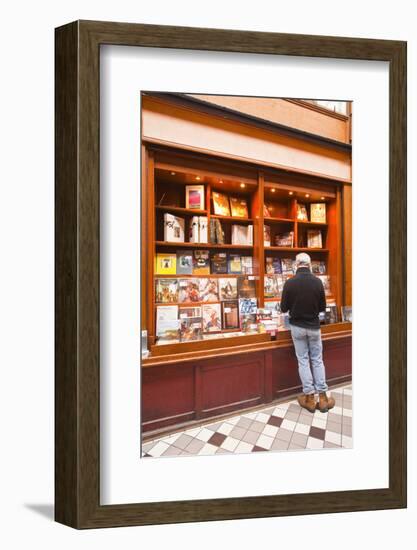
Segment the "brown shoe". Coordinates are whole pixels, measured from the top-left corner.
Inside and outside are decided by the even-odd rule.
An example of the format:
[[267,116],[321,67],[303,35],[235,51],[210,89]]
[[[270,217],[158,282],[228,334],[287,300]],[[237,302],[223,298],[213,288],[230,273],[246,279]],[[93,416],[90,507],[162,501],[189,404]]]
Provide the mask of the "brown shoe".
[[327,396],[326,392],[320,392],[319,395],[319,400],[317,404],[317,408],[323,413],[327,412],[335,406],[335,399],[332,397],[327,397]]
[[299,405],[307,410],[311,413],[314,413],[316,408],[316,403],[315,399],[314,394],[302,394],[297,397],[297,398]]

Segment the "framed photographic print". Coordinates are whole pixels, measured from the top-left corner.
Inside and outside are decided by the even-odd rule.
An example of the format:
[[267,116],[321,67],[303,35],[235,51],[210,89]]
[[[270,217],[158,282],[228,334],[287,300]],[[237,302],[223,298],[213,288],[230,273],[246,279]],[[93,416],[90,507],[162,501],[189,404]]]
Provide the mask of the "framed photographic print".
[[76,21],[56,30],[56,520],[77,529],[398,508],[406,504],[406,42],[85,21]]

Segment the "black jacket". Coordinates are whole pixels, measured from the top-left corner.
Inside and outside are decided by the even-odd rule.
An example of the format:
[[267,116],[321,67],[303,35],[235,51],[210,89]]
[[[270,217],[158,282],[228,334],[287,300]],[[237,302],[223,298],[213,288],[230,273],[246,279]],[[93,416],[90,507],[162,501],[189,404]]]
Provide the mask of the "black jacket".
[[326,306],[325,291],[321,280],[317,277],[313,275],[307,267],[301,267],[297,271],[295,276],[287,280],[283,289],[280,306],[283,313],[289,312],[290,319],[289,320],[290,324],[305,328],[320,328],[319,313],[325,311]]

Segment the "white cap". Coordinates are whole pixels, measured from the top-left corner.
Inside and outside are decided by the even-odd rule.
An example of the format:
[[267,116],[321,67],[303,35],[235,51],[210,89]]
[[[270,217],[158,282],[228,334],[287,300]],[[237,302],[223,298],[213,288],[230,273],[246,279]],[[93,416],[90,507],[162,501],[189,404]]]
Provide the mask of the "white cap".
[[298,253],[295,259],[297,269],[299,267],[311,267],[311,259],[309,255],[305,253]]

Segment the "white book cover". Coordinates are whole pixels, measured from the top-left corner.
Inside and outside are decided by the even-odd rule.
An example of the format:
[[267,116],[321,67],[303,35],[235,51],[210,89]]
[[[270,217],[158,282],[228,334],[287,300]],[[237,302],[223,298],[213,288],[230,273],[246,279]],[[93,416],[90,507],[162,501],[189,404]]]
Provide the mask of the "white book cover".
[[191,219],[190,224],[190,230],[189,239],[191,243],[198,243],[199,241],[199,217],[194,215]]
[[322,248],[322,234],[320,230],[308,230],[307,233],[307,238],[308,244],[307,244],[309,248]]
[[208,218],[204,216],[201,216],[197,219],[199,219],[199,241],[197,242],[204,243],[208,243]]
[[248,228],[248,244],[253,245],[253,225],[249,225]]
[[178,306],[176,305],[173,305],[169,306],[158,306],[157,305],[156,310],[157,324],[158,322],[159,321],[163,321],[174,320],[178,319]]
[[250,231],[249,229],[251,226],[232,225],[232,245],[247,245],[251,244],[249,239],[250,235]]
[[165,212],[164,217],[164,240],[167,242],[184,242],[184,219]]
[[242,256],[241,259],[242,269],[242,273],[252,275],[253,273],[253,261],[252,256]]

